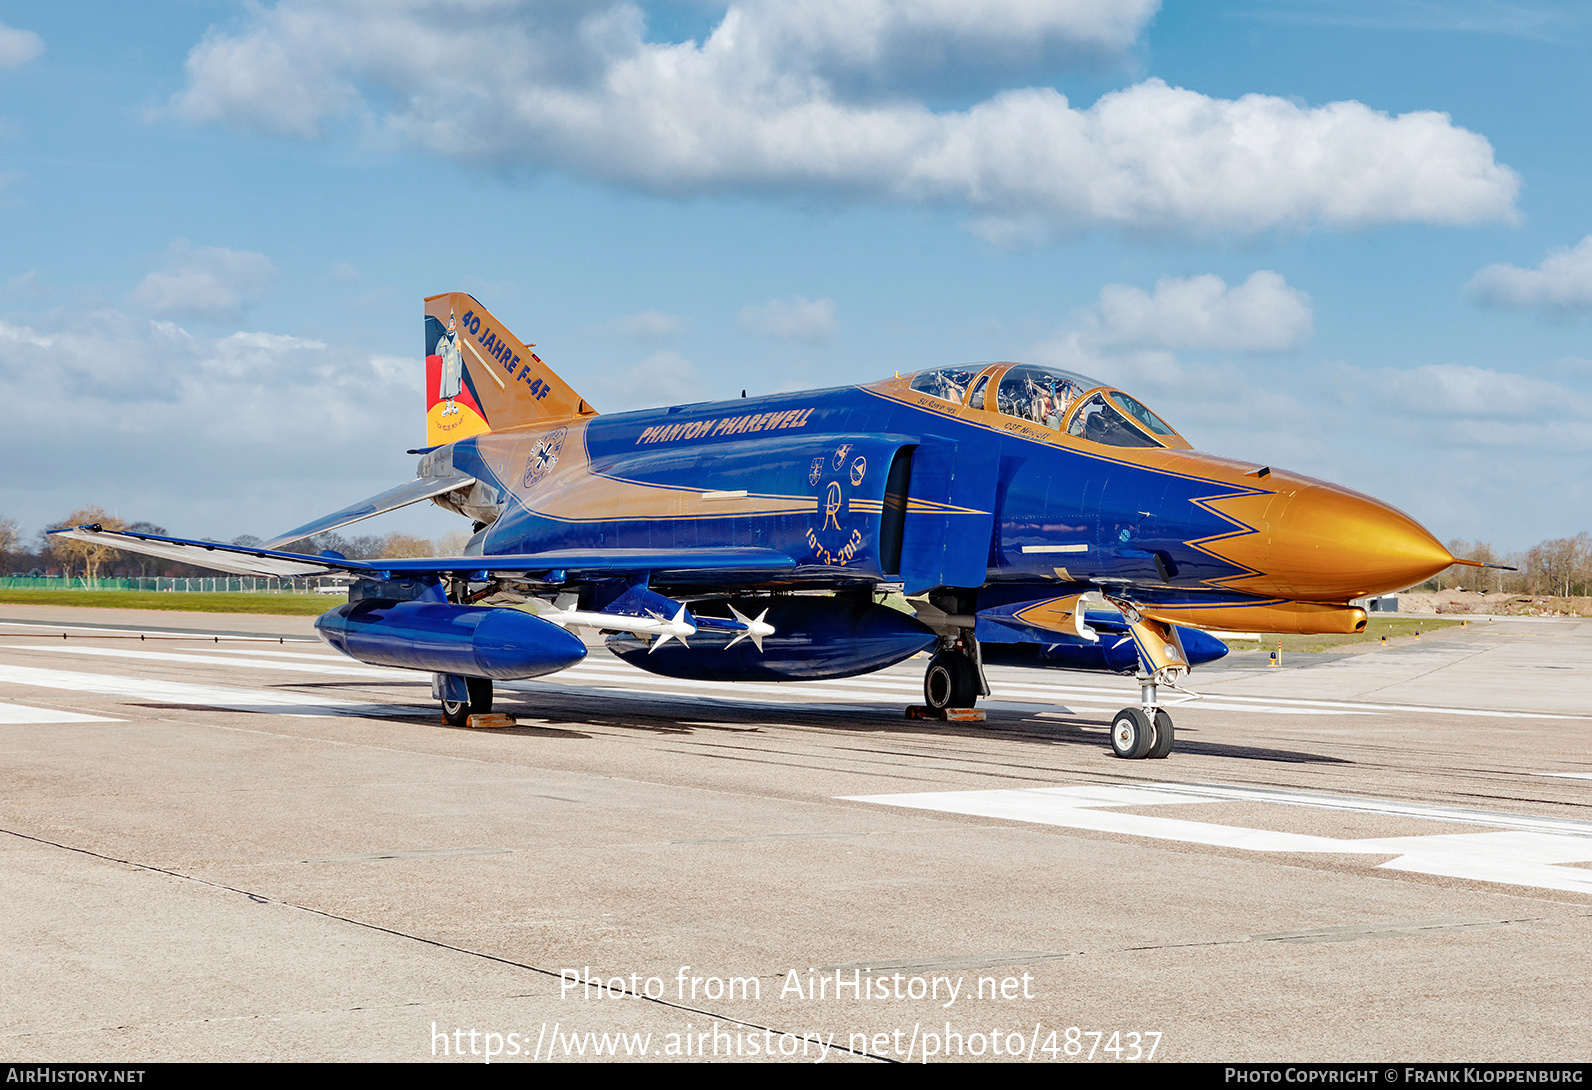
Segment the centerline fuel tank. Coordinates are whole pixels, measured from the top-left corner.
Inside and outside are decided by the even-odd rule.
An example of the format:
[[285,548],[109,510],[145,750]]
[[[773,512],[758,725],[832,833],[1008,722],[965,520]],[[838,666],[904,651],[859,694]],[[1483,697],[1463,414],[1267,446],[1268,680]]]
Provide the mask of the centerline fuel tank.
[[[758,617],[766,607],[766,622],[774,626],[775,634],[763,637],[761,650],[745,637],[729,647],[734,635],[701,629],[689,639],[689,648],[670,642],[651,652],[649,642],[631,635],[610,636],[606,646],[626,662],[653,673],[678,678],[727,681],[793,681],[844,678],[885,668],[935,644],[936,635],[913,616],[873,603],[868,596],[804,596],[738,600],[736,606],[745,616]],[[698,616],[729,616],[727,600],[693,602],[690,609]]]

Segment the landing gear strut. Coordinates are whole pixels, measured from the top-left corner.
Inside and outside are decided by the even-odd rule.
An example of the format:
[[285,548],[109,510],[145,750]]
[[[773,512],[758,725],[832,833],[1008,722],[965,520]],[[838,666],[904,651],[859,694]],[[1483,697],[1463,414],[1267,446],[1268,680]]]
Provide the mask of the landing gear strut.
[[1144,672],[1139,678],[1141,694],[1140,706],[1125,708],[1114,717],[1111,728],[1112,747],[1115,756],[1126,759],[1165,759],[1174,749],[1175,732],[1170,715],[1158,705],[1158,688],[1162,683],[1176,687],[1177,681],[1188,673],[1189,668],[1175,626],[1143,617],[1129,603],[1113,601],[1129,624]]
[[453,726],[466,726],[470,716],[490,713],[493,705],[493,687],[491,679],[434,674],[433,695],[440,699],[444,721]]

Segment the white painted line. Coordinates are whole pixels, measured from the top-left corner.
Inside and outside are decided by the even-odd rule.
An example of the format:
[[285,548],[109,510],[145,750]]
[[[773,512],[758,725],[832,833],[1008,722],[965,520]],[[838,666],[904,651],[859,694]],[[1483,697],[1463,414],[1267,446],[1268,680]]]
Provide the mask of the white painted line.
[[1054,545],[1030,545],[1022,547],[1022,553],[1027,554],[1074,553],[1087,552],[1089,545],[1081,543],[1074,544]]
[[155,702],[206,706],[222,709],[313,717],[344,716],[380,718],[415,715],[424,709],[417,707],[357,703],[319,696],[285,691],[259,691],[136,678],[121,677],[0,664],[0,682],[79,692],[126,697]]
[[330,663],[351,663],[357,661],[340,654],[328,651],[318,653],[269,650],[246,648],[206,648],[207,652],[236,655],[266,656],[276,658],[302,659]]
[[246,641],[268,643],[276,643],[279,639],[287,644],[308,643],[318,643],[317,639],[301,637],[240,636],[223,633],[175,630],[148,630],[40,622],[10,622],[0,621],[0,627],[20,628],[27,630],[41,629],[58,634],[63,631],[76,633],[97,634],[108,636],[194,639],[212,642],[218,638],[227,641]]
[[[1441,806],[1228,785],[1164,784],[1151,786],[1107,785],[845,797],[851,801],[970,815],[1255,852],[1329,853],[1395,857],[1377,868],[1592,894],[1592,869],[1559,865],[1592,861],[1592,822]],[[1356,839],[1289,833],[1156,816],[1113,812],[1112,808],[1189,804],[1214,801],[1243,801],[1366,813],[1486,827],[1495,831],[1462,834]]]
[[0,702],[0,726],[88,722],[123,722],[124,720],[55,709],[40,708],[4,702]]
[[161,652],[115,648],[49,645],[41,647],[4,645],[6,649],[39,651],[50,654],[68,654],[143,661],[231,666],[241,668],[388,679],[403,677],[418,680],[430,676],[418,672],[358,665],[349,659],[347,666],[337,664],[336,660],[326,665],[241,658],[225,658],[190,652]]
[[1573,772],[1569,773],[1531,773],[1531,775],[1547,777],[1592,780],[1592,772]]

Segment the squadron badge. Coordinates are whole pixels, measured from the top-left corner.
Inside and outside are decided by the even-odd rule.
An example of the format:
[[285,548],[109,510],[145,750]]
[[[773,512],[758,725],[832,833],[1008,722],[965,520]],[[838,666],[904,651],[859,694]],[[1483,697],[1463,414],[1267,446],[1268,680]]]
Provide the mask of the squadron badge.
[[567,428],[559,428],[537,442],[532,454],[528,457],[522,485],[529,488],[551,471],[557,463],[567,431]]

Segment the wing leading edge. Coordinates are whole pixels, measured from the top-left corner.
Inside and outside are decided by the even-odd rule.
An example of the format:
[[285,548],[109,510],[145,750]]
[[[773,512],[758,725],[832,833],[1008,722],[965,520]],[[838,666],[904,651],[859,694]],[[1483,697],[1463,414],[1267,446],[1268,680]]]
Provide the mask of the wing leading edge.
[[284,577],[345,574],[384,578],[481,572],[533,575],[562,572],[568,577],[681,572],[711,572],[746,576],[784,573],[796,569],[796,560],[777,550],[758,548],[657,549],[568,549],[528,554],[370,560],[351,560],[335,555],[313,556],[283,551],[106,529],[94,524],[51,531],[53,535],[241,575]]

